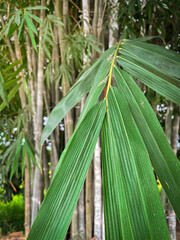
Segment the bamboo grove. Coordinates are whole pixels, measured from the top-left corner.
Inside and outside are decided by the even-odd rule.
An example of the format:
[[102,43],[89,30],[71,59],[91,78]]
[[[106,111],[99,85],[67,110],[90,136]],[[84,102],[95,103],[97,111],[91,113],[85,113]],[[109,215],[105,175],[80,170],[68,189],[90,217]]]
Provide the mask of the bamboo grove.
[[[2,155],[0,159],[3,170],[0,174],[4,177],[8,175],[11,182],[20,173],[24,183],[25,213],[25,236],[29,239],[90,239],[94,237],[98,239],[176,239],[176,217],[180,220],[180,181],[180,163],[176,156],[179,127],[180,79],[179,37],[178,26],[180,22],[178,11],[178,1],[120,1],[116,0],[48,1],[0,1],[0,46],[1,50],[0,73],[0,131],[7,133],[10,144],[1,148]],[[166,107],[166,115],[161,116],[156,107],[163,103]],[[160,195],[157,186],[157,180],[162,184],[162,190]],[[15,131],[11,141],[8,133]]]

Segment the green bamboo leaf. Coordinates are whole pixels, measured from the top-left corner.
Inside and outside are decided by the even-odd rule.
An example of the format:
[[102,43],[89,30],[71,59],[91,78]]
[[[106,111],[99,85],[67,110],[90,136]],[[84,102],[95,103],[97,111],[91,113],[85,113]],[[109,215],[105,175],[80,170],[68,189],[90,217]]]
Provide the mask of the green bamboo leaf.
[[26,80],[24,78],[24,90],[27,96],[29,104],[31,108],[32,113],[33,112],[33,108],[31,96],[30,94]]
[[178,78],[180,78],[180,55],[177,53],[173,51],[165,49],[159,46],[147,43],[136,41],[124,40],[121,46],[122,48],[127,50],[131,52],[141,58],[148,63],[149,63],[155,66],[161,70],[169,74]]
[[12,37],[16,29],[18,29],[18,25],[15,23],[13,23],[10,27],[10,28],[6,37],[8,39]]
[[25,9],[30,10],[48,10],[48,8],[44,6],[35,6],[33,7],[28,7]]
[[86,100],[85,104],[83,108],[83,110],[81,114],[77,123],[77,127],[83,119],[87,113],[92,107],[93,106],[97,103],[98,99],[104,88],[106,84],[108,79],[108,75],[110,70],[111,65],[111,61],[113,56],[112,56],[108,59],[104,59],[98,71],[96,76],[95,77],[94,82]]
[[27,154],[37,168],[40,170],[40,168],[38,164],[37,163],[35,156],[32,151],[27,140],[27,138],[25,142],[26,143],[24,143]]
[[4,78],[6,80],[11,78],[11,79],[16,77],[22,70],[24,67],[22,64],[15,72],[11,72],[11,73],[5,75]]
[[21,78],[21,75],[20,77],[7,81],[6,81],[5,85],[5,89],[8,90],[16,84]]
[[6,92],[4,80],[3,76],[0,70],[0,95],[6,106],[8,106],[7,92]]
[[179,88],[178,81],[173,81],[170,83],[167,79],[163,79],[163,78],[158,76],[157,74],[152,72],[148,69],[146,69],[137,61],[131,58],[126,56],[121,55],[117,57],[117,59],[118,63],[133,76],[144,83],[146,85],[160,94],[165,97],[179,105],[180,103],[180,93]]
[[1,41],[6,32],[6,30],[8,26],[9,25],[5,25],[5,26],[1,32],[0,35],[0,39]]
[[[108,96],[108,109],[107,116],[105,120],[105,130],[103,130],[103,161],[104,161],[103,165],[106,169],[103,174],[104,180],[108,187],[104,186],[105,192],[106,215],[105,220],[108,227],[106,231],[106,239],[137,239],[142,240],[147,239],[156,239],[157,235],[161,239],[170,239],[166,222],[159,194],[150,160],[147,151],[137,127],[129,109],[128,104],[122,92],[120,92],[116,87],[111,87]],[[114,211],[114,215],[116,224],[113,228],[112,216],[108,209],[108,203],[111,204],[111,207]],[[116,203],[114,207],[112,200],[115,195]],[[112,227],[114,230],[112,233]]]
[[14,160],[15,156],[14,151],[11,151],[7,159],[6,166],[8,172],[10,170],[10,166],[11,166]]
[[169,144],[162,128],[155,114],[148,101],[137,85],[131,77],[125,72],[119,68],[114,69],[114,73],[119,89],[121,89],[125,96],[129,104],[129,108],[138,127],[147,149],[153,166],[168,197],[177,215],[178,219],[180,219],[180,209],[179,205],[180,199],[180,188],[179,190],[180,182],[180,163],[174,154]]
[[25,18],[24,17],[23,15],[21,22],[20,26],[19,26],[18,39],[19,40],[23,26]]
[[54,23],[56,23],[56,24],[64,26],[63,22],[62,21],[61,22],[59,18],[54,15],[48,15],[48,17],[47,15],[48,19]]
[[29,34],[33,45],[35,50],[37,51],[36,41],[35,41],[33,33],[30,27],[28,26],[30,25],[27,25]]
[[14,16],[12,16],[9,21],[7,25],[7,27],[4,33],[4,34],[8,35],[9,30],[14,19]]
[[[37,217],[31,229],[28,239],[37,239],[42,240],[48,239],[57,240],[55,239],[63,240],[70,223],[80,193],[89,167],[91,162],[94,150],[100,131],[104,117],[106,108],[105,102],[101,102],[96,105],[89,111],[84,120],[79,126],[71,138],[70,142],[66,147],[59,161],[57,169],[50,187],[38,213]],[[38,227],[41,225],[41,228]]]
[[15,171],[17,172],[18,165],[19,159],[21,153],[22,145],[22,137],[19,137],[17,141],[17,147],[15,153],[15,158],[14,158],[11,170],[10,177],[10,182]]
[[43,23],[40,18],[35,15],[32,14],[28,11],[26,11],[26,14],[28,14],[28,16],[32,18],[37,22],[40,24],[44,24]]
[[38,34],[37,29],[36,28],[31,20],[28,15],[29,14],[25,14],[25,16],[24,16],[29,30],[29,27],[37,36]]
[[18,27],[20,24],[20,15],[21,11],[18,11],[15,15],[15,19],[14,19],[16,24],[17,24]]
[[78,103],[82,98],[91,88],[93,84],[94,79],[97,74],[97,72],[102,63],[102,62],[105,58],[110,60],[111,59],[111,55],[115,52],[116,48],[113,47],[107,51],[99,58],[95,64],[84,73],[76,83],[70,90],[66,96],[60,101],[52,111],[48,119],[48,121],[43,131],[41,139],[41,144],[43,144],[45,140],[52,132],[59,123],[64,117],[68,111]]
[[[8,97],[8,102],[12,101],[11,100],[16,94],[18,90],[22,83],[21,82],[15,86],[10,92],[10,94],[9,92],[7,99]],[[3,102],[0,106],[0,111],[2,111],[6,106],[5,102]]]
[[[180,80],[177,78],[172,76],[168,73],[163,71],[149,63],[148,63],[141,58],[134,54],[135,53],[129,52],[129,51],[125,49],[121,49],[120,52],[123,55],[129,57],[134,60],[135,60],[136,63],[140,65],[139,66],[160,77],[168,82],[173,85],[180,88]],[[180,68],[180,65],[179,66]]]
[[21,62],[20,60],[17,60],[11,64],[3,70],[3,74],[4,73],[8,71],[13,69],[14,71],[14,66],[16,66],[22,63]]
[[25,163],[25,156],[26,152],[25,145],[23,145],[22,150],[22,164],[21,162],[22,166],[21,164],[21,169],[22,179],[24,177],[24,173]]

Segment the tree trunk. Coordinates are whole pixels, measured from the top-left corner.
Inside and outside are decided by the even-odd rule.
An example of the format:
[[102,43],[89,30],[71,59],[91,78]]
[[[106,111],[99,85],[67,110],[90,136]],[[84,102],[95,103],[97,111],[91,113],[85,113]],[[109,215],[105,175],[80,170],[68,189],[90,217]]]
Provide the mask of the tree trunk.
[[100,141],[100,137],[99,137],[95,148],[94,155],[94,236],[95,236],[99,239],[97,240],[101,240],[102,236],[101,238],[102,219],[102,207],[101,205],[102,201],[101,197],[102,193],[102,186],[101,167],[101,152]]
[[49,185],[50,181],[49,180],[49,173],[48,160],[46,152],[46,147],[44,143],[42,151],[42,166],[43,174],[44,184],[44,188],[46,191],[47,192]]
[[[37,164],[41,167],[40,158],[41,151],[40,140],[42,132],[43,118],[43,87],[44,67],[44,52],[42,44],[42,36],[43,32],[42,25],[40,25],[39,40],[38,64],[37,83],[37,113],[36,122],[35,143],[35,147],[38,154],[36,157]],[[34,221],[38,212],[41,202],[41,174],[38,168],[36,166],[35,170],[34,179],[33,189],[32,204],[32,210],[31,223],[32,225]],[[45,18],[45,10],[41,10],[40,17],[42,22],[44,22]],[[45,0],[41,0],[41,6],[45,6],[46,2]]]
[[118,40],[118,22],[117,24],[118,10],[117,8],[118,4],[118,0],[111,0],[110,2],[113,10],[112,11],[111,16],[110,14],[110,18],[109,20],[111,28],[110,26],[109,30],[109,48],[113,46]]
[[[177,154],[177,144],[179,129],[179,107],[177,106],[173,109],[175,109],[174,118],[172,122],[172,126],[171,141],[171,145],[173,150],[176,156]],[[172,240],[176,240],[176,216],[174,211],[169,201],[168,204],[168,226],[171,239]]]
[[[25,194],[25,218],[24,222],[25,230],[25,236],[28,236],[30,229],[30,225],[31,207],[31,203],[30,201],[31,197],[30,178],[30,176],[28,166],[27,154],[25,154]],[[23,108],[27,107],[26,96],[24,89],[24,74],[22,70],[19,74],[19,75],[21,78],[22,84],[20,88],[19,87],[19,91],[21,103],[22,108]],[[14,39],[15,49],[16,59],[20,59],[22,65],[23,63],[20,46],[19,44],[17,32],[15,31],[14,35]],[[27,118],[25,125],[25,131],[28,131],[28,115]],[[11,49],[10,53],[12,51]],[[14,56],[13,57],[14,59]]]
[[88,174],[87,172],[86,183],[86,239],[89,240],[92,238],[92,164],[91,162],[89,169]]
[[[63,69],[65,69],[66,61],[65,57],[64,50],[66,46],[66,40],[64,40],[64,38],[68,32],[68,23],[67,18],[69,14],[69,1],[63,1],[55,0],[54,6],[55,8],[55,15],[61,19],[61,21],[63,17],[63,20],[64,28],[61,26],[58,28],[60,48],[61,56],[61,64],[65,66],[64,67]],[[65,133],[65,143],[66,145],[68,141],[73,133],[73,113],[71,109],[66,115],[64,119]],[[72,219],[71,230],[71,237],[75,236],[75,235],[77,232],[77,209],[75,209],[75,212]],[[62,87],[63,97],[68,93],[70,88],[70,84],[66,78],[65,79],[65,75],[63,75],[62,80]],[[63,6],[63,10],[62,12],[61,6]]]
[[31,192],[30,181],[30,177],[28,165],[27,156],[25,156],[25,217],[24,221],[25,231],[25,237],[27,237],[29,233],[31,224]]
[[[169,101],[167,108],[167,110],[165,122],[165,133],[170,144],[171,138],[171,131],[172,119],[171,119],[173,111],[173,104],[170,102]],[[166,200],[167,200],[165,192],[163,188],[162,187],[161,195],[161,199],[163,207],[165,213],[166,215],[167,207]]]
[[[172,123],[173,107],[173,103],[171,102],[169,102],[167,109],[167,113],[165,123],[165,132],[168,140],[171,145],[171,140],[172,138],[177,140],[177,130],[173,132],[172,131]],[[174,210],[173,210],[171,205],[169,201],[168,202],[168,221],[169,235],[170,233],[171,240],[176,240],[176,216]],[[174,149],[173,149],[176,155],[176,148],[174,145]],[[177,121],[175,121],[175,126],[177,123]],[[177,129],[177,125],[176,127],[173,129]],[[171,135],[173,134],[174,136]]]
[[[58,163],[58,153],[56,145],[55,135],[53,131],[50,136],[51,142],[51,179],[52,181],[53,177],[56,167]],[[46,111],[46,112],[49,118],[50,112],[50,106],[49,106],[47,97],[48,93],[46,89],[46,92],[45,89],[43,94],[44,96],[44,100]]]

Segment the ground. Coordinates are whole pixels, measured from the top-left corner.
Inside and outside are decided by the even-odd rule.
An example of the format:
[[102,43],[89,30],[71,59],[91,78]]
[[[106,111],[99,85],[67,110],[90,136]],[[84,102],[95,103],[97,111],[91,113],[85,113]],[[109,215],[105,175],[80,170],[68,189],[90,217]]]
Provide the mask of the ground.
[[[25,240],[24,236],[23,238],[22,236],[22,232],[17,232],[19,233],[13,233],[8,236],[4,237],[5,238],[0,238],[0,240]],[[180,240],[180,223],[177,222],[177,239],[175,240]]]

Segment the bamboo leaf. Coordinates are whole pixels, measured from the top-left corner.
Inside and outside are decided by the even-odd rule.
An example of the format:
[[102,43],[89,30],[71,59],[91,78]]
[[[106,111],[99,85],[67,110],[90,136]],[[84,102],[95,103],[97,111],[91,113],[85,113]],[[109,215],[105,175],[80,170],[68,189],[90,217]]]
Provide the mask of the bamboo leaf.
[[5,26],[1,32],[0,35],[0,39],[1,41],[6,32],[6,30],[8,26],[9,25],[5,25]]
[[33,113],[33,108],[31,96],[30,94],[26,80],[24,78],[24,90],[27,96],[29,104],[31,108],[31,109]]
[[[10,102],[13,97],[14,97],[22,83],[17,84],[13,89],[12,89],[8,95],[8,96],[7,99],[8,97],[8,102]],[[5,102],[3,102],[0,106],[0,111],[2,111],[6,106]]]
[[31,149],[27,140],[27,138],[25,142],[26,143],[24,143],[27,154],[37,168],[40,170],[40,169],[39,165],[38,165],[35,157],[31,150]]
[[29,30],[29,27],[37,36],[38,34],[38,33],[36,29],[36,28],[31,20],[27,14],[24,15],[26,16],[24,16]]
[[11,72],[11,73],[5,75],[4,78],[5,80],[16,77],[22,70],[24,67],[22,64],[15,72]]
[[143,139],[149,154],[151,162],[170,201],[177,215],[178,219],[180,219],[180,210],[179,206],[180,198],[180,188],[179,190],[180,182],[180,163],[174,154],[168,142],[163,130],[150,105],[148,101],[138,87],[134,81],[127,73],[123,71],[119,68],[116,68],[114,73],[119,89],[121,89],[125,96],[129,104],[129,107]]
[[33,7],[28,7],[25,9],[30,10],[48,10],[48,8],[44,6],[35,6]]
[[6,91],[7,90],[14,86],[21,78],[21,75],[20,77],[6,81],[5,86]]
[[13,36],[13,32],[14,33],[17,28],[18,30],[18,25],[15,23],[14,22],[11,26],[7,35],[6,38],[11,38]]
[[127,50],[131,52],[137,56],[141,58],[148,63],[149,63],[155,66],[161,70],[169,74],[178,78],[180,78],[180,55],[177,53],[173,51],[165,49],[162,47],[155,45],[147,43],[136,41],[124,40],[121,46],[122,48]]
[[35,50],[37,51],[36,41],[35,41],[33,33],[30,27],[28,26],[30,25],[27,25],[30,37]]
[[[72,218],[73,212],[75,207],[87,173],[93,154],[94,149],[97,141],[105,114],[106,106],[105,101],[104,103],[100,102],[100,103],[94,106],[88,113],[84,120],[79,126],[71,138],[70,142],[66,147],[59,161],[57,169],[50,187],[48,191],[44,201],[40,209],[36,219],[31,229],[30,233],[28,237],[29,240],[34,239],[56,239],[63,240]],[[41,225],[41,228],[38,227]]]
[[19,27],[18,37],[18,41],[19,40],[23,26],[25,18],[23,16],[21,22],[21,23]]
[[28,14],[28,16],[32,18],[37,22],[40,24],[44,24],[43,23],[40,18],[35,15],[32,14],[28,11],[26,11],[26,14]]
[[12,16],[9,21],[7,25],[7,27],[4,33],[7,35],[8,35],[9,30],[14,19],[14,16]]
[[52,132],[59,123],[64,117],[68,111],[78,103],[82,98],[91,88],[93,84],[93,82],[98,70],[101,65],[104,58],[111,59],[110,56],[115,52],[115,48],[111,48],[102,55],[93,66],[82,75],[78,81],[70,90],[66,96],[60,101],[52,111],[48,119],[48,121],[43,131],[41,139],[41,144],[43,144],[45,140]]
[[24,177],[24,173],[25,163],[25,156],[26,152],[25,145],[23,145],[22,150],[22,167],[21,165],[22,178]]
[[57,24],[60,25],[64,26],[63,22],[62,21],[61,22],[59,18],[54,15],[51,15],[51,14],[47,16],[50,21],[52,21],[52,22]]
[[[139,66],[145,69],[163,79],[164,79],[171,84],[173,84],[175,86],[180,88],[180,81],[179,79],[172,76],[169,73],[165,72],[152,64],[148,63],[141,58],[136,55],[135,54],[124,49],[121,49],[121,54],[123,54],[125,56],[129,57],[135,61]],[[180,65],[179,66],[180,68]]]
[[176,103],[176,104],[180,104],[180,94],[178,82],[177,79],[175,82],[175,80],[170,83],[167,79],[160,77],[155,73],[151,72],[149,69],[145,69],[139,62],[133,59],[126,56],[118,56],[117,60],[119,64],[133,76],[138,79],[151,88],[163,96]]
[[6,106],[8,106],[8,102],[7,95],[5,87],[4,79],[2,74],[0,70],[0,95]]
[[18,163],[22,147],[22,137],[20,137],[17,141],[17,147],[15,153],[15,157],[13,161],[11,172],[10,177],[10,182],[15,171],[17,171],[18,165]]
[[[129,109],[128,104],[122,92],[119,92],[117,88],[111,87],[108,96],[108,111],[103,132],[103,168],[105,168],[103,176],[104,178],[103,183],[108,184],[103,187],[105,191],[105,219],[107,227],[106,234],[106,239],[137,239],[142,240],[147,239],[156,239],[157,235],[161,239],[170,239],[166,222],[159,194],[150,160],[145,146]],[[117,225],[113,226],[112,216]],[[112,211],[108,209],[110,203]],[[111,200],[115,198],[116,204]]]
[[20,62],[22,61],[18,60],[14,62],[4,69],[3,72],[4,73],[15,68],[13,67],[16,66],[22,63]]
[[16,24],[17,24],[18,27],[20,24],[20,15],[21,11],[18,11],[15,15],[15,19],[14,19]]

